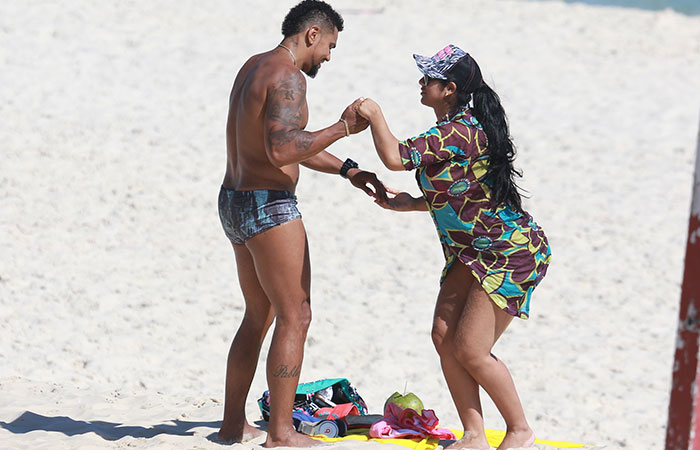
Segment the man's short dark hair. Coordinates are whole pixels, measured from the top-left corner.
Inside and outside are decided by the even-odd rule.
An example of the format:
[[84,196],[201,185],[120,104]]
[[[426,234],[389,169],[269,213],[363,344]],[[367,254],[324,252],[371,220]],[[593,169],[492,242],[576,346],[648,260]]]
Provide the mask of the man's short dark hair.
[[311,25],[310,21],[328,30],[332,30],[334,26],[339,32],[343,30],[343,18],[328,4],[323,1],[317,0],[304,0],[289,10],[282,24],[282,33],[285,38],[292,36],[304,30],[305,26]]

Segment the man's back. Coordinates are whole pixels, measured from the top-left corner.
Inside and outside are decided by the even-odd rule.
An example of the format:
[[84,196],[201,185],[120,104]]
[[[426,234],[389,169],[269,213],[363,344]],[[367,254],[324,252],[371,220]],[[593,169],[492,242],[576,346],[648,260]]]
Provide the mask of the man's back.
[[[287,78],[303,77],[287,55],[275,53],[271,51],[251,57],[240,70],[235,80],[230,96],[226,133],[227,141],[227,167],[223,186],[230,189],[241,190],[268,189],[294,191],[297,183],[299,171],[297,163],[277,168],[270,162],[266,148],[265,126],[266,116],[270,102],[274,102],[275,98],[268,98],[268,92],[273,91],[277,84],[284,84]],[[302,129],[308,119],[308,113],[304,99],[302,111]]]

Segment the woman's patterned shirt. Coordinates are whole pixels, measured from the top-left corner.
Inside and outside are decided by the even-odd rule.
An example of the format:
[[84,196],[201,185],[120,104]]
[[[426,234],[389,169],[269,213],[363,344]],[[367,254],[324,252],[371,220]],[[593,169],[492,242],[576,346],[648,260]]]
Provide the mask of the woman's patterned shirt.
[[468,266],[495,303],[509,314],[523,318],[529,318],[529,307],[532,291],[545,275],[550,259],[550,249],[544,232],[527,212],[518,213],[507,205],[500,205],[492,212],[490,187],[484,178],[489,166],[486,133],[469,109],[464,109],[422,134],[399,143],[399,150],[405,170],[417,169],[416,178],[436,226],[446,259],[441,281],[457,258]]

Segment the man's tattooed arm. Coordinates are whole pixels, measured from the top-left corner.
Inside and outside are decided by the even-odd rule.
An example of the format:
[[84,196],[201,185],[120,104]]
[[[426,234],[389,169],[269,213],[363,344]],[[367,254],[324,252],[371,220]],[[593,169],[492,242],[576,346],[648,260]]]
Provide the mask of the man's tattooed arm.
[[304,117],[306,110],[306,82],[302,74],[297,71],[290,70],[287,75],[268,88],[265,120],[265,144],[269,159],[274,165],[279,167],[303,161],[317,154],[334,142],[345,135],[344,125],[340,122],[322,130],[314,132],[304,131],[305,123]]

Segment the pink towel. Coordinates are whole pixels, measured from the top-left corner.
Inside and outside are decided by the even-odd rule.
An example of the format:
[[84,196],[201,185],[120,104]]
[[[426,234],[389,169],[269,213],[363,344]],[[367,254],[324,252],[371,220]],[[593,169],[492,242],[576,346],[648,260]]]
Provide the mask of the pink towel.
[[448,429],[437,427],[439,421],[433,410],[426,409],[422,410],[420,414],[414,410],[410,409],[403,409],[392,403],[386,405],[384,417],[380,420],[371,425],[369,432],[370,436],[374,438],[423,438],[456,439],[456,436]]

